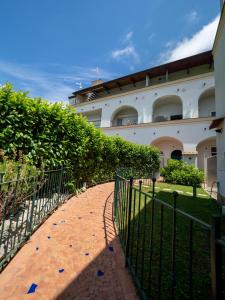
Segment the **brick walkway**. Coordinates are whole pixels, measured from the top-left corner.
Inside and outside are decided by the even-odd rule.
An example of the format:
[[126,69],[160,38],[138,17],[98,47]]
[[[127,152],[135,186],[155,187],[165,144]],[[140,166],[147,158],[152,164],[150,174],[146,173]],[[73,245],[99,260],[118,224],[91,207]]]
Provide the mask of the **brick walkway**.
[[[124,267],[124,260],[118,238],[116,238],[112,220],[112,199],[113,183],[108,183],[88,189],[85,193],[71,199],[63,205],[35,232],[31,238],[0,275],[0,300],[23,300],[28,299],[43,300],[54,299],[61,300],[66,299],[83,300],[87,299],[112,300],[130,300],[137,299],[136,293],[127,270]],[[26,294],[33,283],[37,285],[34,293]]]

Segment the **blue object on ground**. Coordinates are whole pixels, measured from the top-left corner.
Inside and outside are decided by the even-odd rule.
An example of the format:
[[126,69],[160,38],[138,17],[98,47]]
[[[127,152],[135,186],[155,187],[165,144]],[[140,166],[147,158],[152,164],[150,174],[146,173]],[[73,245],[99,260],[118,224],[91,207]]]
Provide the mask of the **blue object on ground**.
[[28,294],[35,293],[36,289],[38,286],[37,284],[33,283],[32,283],[27,293]]
[[100,277],[104,276],[104,272],[103,272],[100,270],[97,271],[97,276]]
[[59,269],[59,273],[60,273],[64,272],[64,269]]
[[113,252],[114,250],[112,246],[107,247],[109,248],[109,251]]

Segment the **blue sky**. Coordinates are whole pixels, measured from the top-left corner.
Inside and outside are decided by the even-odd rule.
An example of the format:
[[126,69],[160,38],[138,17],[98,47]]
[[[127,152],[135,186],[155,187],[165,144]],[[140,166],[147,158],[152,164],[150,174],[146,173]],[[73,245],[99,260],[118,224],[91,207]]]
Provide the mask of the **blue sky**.
[[52,101],[66,100],[73,90],[90,85],[91,80],[99,78],[108,80],[166,62],[211,49],[218,22],[219,8],[219,0],[170,0],[128,0],[115,0],[111,1],[95,0],[84,1],[78,0],[1,0],[0,19],[0,84],[10,81],[17,88],[29,91],[32,96],[40,96]]

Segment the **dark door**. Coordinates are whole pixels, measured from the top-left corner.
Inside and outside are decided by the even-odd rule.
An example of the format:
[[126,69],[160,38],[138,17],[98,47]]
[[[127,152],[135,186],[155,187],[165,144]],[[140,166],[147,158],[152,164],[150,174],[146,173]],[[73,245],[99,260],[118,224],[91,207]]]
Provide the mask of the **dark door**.
[[182,159],[182,151],[180,150],[174,150],[171,154],[171,158],[173,159],[180,160]]

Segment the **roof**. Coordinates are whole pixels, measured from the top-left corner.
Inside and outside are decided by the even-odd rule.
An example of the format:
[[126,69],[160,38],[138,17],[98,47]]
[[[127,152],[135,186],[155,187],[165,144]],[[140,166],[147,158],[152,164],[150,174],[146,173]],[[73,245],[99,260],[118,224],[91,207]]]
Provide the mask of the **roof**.
[[185,155],[195,155],[199,153],[196,151],[183,151],[182,154]]
[[109,81],[93,86],[88,87],[84,89],[73,92],[73,96],[68,98],[73,98],[77,95],[82,95],[87,93],[94,92],[109,91],[110,89],[119,88],[121,89],[121,87],[130,84],[135,84],[135,82],[141,81],[146,79],[146,75],[150,78],[164,75],[167,73],[172,73],[186,69],[190,69],[190,68],[206,64],[212,65],[213,61],[212,51],[208,51],[199,54],[182,59],[161,65],[154,67],[138,72],[131,74]]
[[224,117],[220,118],[214,119],[210,125],[209,129],[211,129],[218,128],[224,120],[225,118]]

